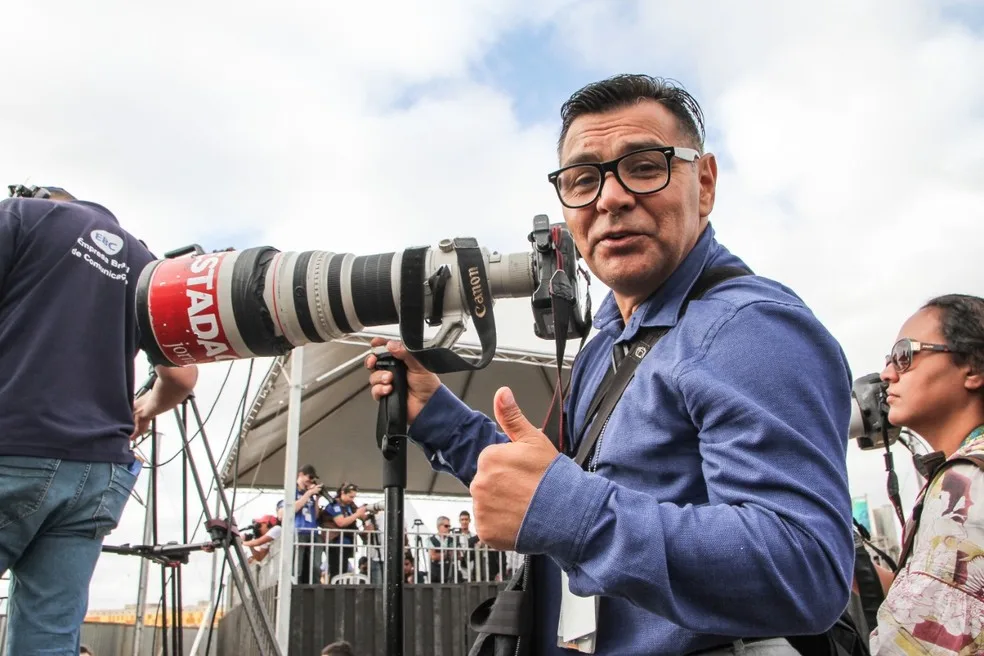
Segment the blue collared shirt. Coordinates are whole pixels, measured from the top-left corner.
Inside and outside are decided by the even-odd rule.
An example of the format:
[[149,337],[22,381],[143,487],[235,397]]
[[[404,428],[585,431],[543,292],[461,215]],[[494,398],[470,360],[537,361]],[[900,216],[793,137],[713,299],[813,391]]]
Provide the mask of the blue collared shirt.
[[[846,358],[837,342],[793,291],[760,276],[746,276],[721,283],[676,318],[689,290],[706,267],[745,265],[716,241],[709,225],[691,252],[661,288],[624,323],[610,294],[594,319],[599,331],[584,348],[574,367],[566,414],[573,449],[585,431],[585,413],[610,363],[613,343],[632,341],[642,327],[673,326],[639,366],[603,433],[595,474],[584,471],[565,455],[558,455],[541,480],[519,531],[516,548],[521,553],[547,555],[536,560],[538,654],[571,653],[556,647],[561,567],[567,572],[574,595],[600,595],[597,654],[681,654],[741,638],[820,633],[832,625],[848,603],[854,563],[851,505],[846,472],[851,376]],[[468,485],[475,473],[478,455],[486,445],[508,440],[490,419],[468,408],[442,387],[415,420],[410,436],[423,446],[435,468],[450,472]]]

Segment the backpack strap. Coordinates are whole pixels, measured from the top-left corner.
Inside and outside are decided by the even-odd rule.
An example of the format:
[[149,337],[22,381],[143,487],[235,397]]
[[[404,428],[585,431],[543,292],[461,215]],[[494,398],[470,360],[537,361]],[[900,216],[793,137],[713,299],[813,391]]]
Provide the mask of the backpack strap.
[[963,464],[969,462],[984,470],[984,455],[976,454],[967,454],[947,460],[938,467],[924,487],[913,510],[912,517],[905,533],[904,541],[896,570],[896,574],[903,569],[907,560],[911,555],[919,525],[921,514],[923,510],[926,494],[931,486],[944,471],[957,464]]
[[872,629],[877,625],[877,611],[885,599],[885,595],[876,569],[873,561],[863,542],[856,546],[855,553],[854,579],[858,587],[858,596],[860,604],[861,618],[854,619],[863,620],[866,626]]

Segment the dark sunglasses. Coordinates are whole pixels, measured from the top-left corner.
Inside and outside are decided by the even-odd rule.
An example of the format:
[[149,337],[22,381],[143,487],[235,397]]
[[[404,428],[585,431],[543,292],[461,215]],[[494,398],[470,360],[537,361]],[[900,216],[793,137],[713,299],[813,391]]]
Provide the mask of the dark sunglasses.
[[896,342],[893,347],[890,355],[886,356],[885,361],[886,366],[890,363],[893,365],[897,373],[901,374],[910,368],[915,353],[922,351],[957,353],[945,345],[928,343],[922,342],[908,338],[903,338]]

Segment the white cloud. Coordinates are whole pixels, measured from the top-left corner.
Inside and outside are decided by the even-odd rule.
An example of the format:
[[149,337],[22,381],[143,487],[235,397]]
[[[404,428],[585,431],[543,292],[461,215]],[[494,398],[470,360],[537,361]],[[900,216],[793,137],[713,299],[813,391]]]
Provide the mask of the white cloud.
[[[904,318],[932,295],[956,290],[982,294],[976,248],[984,234],[984,90],[978,81],[984,48],[980,34],[947,21],[933,2],[828,3],[809,7],[787,2],[685,4],[553,2],[532,7],[520,2],[349,4],[268,3],[173,4],[152,9],[108,0],[95,4],[63,3],[24,6],[0,26],[0,59],[8,63],[0,117],[4,148],[0,171],[3,182],[55,183],[109,206],[126,226],[160,252],[198,240],[207,248],[268,244],[281,248],[377,253],[466,234],[501,252],[525,251],[533,214],[546,212],[559,221],[559,206],[543,175],[553,165],[556,124],[521,125],[506,92],[476,83],[469,75],[504,32],[523,26],[552,25],[555,45],[578,66],[602,75],[617,71],[672,72],[696,92],[708,115],[712,149],[722,156],[718,203],[713,219],[721,240],[762,273],[786,282],[801,294],[844,345],[857,376],[875,369]],[[93,587],[93,607],[120,605],[135,596],[136,559],[101,560]],[[500,344],[550,347],[530,335],[527,304],[516,301],[500,305]],[[881,457],[850,449],[852,486],[884,503]],[[132,502],[112,543],[141,541],[142,509]],[[225,368],[206,367],[199,397],[210,402]],[[216,426],[229,427],[238,397],[229,395],[216,415]],[[205,557],[192,557],[198,595],[207,594]],[[179,507],[173,497],[165,508],[171,540],[181,532],[174,522]],[[164,470],[170,491],[177,486],[173,465]],[[217,449],[225,431],[209,430]]]

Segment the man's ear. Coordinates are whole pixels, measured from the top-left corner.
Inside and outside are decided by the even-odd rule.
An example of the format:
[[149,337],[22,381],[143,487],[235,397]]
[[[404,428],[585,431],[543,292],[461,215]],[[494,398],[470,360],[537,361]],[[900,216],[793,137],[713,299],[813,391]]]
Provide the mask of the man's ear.
[[711,214],[714,206],[716,195],[717,165],[716,159],[714,155],[710,153],[706,153],[700,157],[697,163],[698,182],[700,187],[699,196],[699,214],[701,219],[704,220]]

